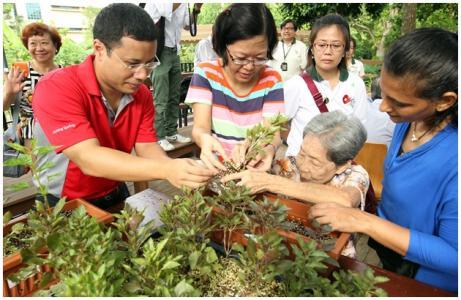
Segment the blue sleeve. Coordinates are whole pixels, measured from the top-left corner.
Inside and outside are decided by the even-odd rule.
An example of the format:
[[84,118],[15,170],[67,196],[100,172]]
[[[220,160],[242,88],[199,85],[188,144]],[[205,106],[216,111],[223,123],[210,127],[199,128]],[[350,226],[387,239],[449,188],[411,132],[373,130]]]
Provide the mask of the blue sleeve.
[[458,192],[458,178],[456,169],[456,174],[452,175],[445,188],[445,192],[443,193],[444,199],[441,203],[440,213],[438,219],[437,231],[433,235],[412,230],[410,230],[410,244],[405,258],[409,260],[433,269],[443,270],[448,273],[456,275],[458,270]]

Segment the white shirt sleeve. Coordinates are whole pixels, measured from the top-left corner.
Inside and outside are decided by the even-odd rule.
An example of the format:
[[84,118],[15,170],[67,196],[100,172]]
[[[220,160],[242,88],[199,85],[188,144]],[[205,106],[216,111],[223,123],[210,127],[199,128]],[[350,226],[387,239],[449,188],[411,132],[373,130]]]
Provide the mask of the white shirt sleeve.
[[303,70],[305,70],[307,65],[307,46],[302,42],[300,42],[302,51],[302,55],[303,54],[301,58],[300,68]]
[[359,65],[358,73],[360,77],[363,77],[365,74],[364,68],[364,64],[360,61],[357,61],[357,62]]
[[301,76],[296,75],[285,82],[284,88],[285,106],[285,113],[291,120],[290,125],[290,131],[287,139],[288,147],[285,156],[293,156],[297,155],[301,146],[303,139],[303,131],[305,126],[312,118],[320,113],[304,80]]
[[362,79],[356,75],[356,83],[355,96],[354,96],[352,105],[353,107],[354,115],[359,118],[361,122],[365,125],[366,123],[367,118],[368,102],[366,88],[364,83]]
[[151,16],[155,24],[156,23],[157,23],[162,16],[166,18],[169,21],[171,21],[173,12],[173,4],[172,2],[166,3],[158,3],[148,2],[145,7],[146,12]]
[[207,47],[206,42],[205,40],[201,40],[197,45],[195,51],[194,66],[199,65],[197,64],[203,61],[206,60],[207,54]]
[[304,82],[300,75],[296,75],[284,82],[284,87],[285,109],[285,114],[290,120],[294,117],[296,113],[299,108],[299,104],[302,98],[301,90],[304,90],[300,87]]

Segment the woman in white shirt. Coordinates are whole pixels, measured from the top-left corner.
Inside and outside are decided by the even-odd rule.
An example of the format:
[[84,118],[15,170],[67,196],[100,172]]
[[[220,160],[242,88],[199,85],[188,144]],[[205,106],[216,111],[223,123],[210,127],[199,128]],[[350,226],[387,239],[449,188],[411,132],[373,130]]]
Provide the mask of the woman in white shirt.
[[[336,14],[330,14],[319,19],[315,22],[310,35],[310,47],[308,53],[308,68],[306,73],[311,76],[326,105],[328,111],[340,110],[347,115],[354,115],[359,118],[361,122],[365,125],[367,110],[367,96],[364,82],[360,77],[347,71],[346,58],[345,56],[350,47],[350,34],[348,22],[341,16]],[[284,89],[286,115],[291,119],[291,128],[287,138],[288,147],[286,156],[295,156],[299,151],[303,140],[302,135],[304,128],[309,121],[320,112],[302,76],[295,76],[285,82]]]

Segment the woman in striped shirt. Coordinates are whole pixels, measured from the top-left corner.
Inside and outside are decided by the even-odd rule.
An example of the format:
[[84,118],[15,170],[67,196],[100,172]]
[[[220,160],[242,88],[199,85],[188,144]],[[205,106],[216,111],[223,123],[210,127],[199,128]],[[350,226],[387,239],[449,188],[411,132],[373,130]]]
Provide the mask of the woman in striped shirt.
[[26,70],[21,70],[13,65],[12,71],[8,74],[4,80],[3,103],[3,109],[6,110],[13,104],[18,93],[20,93],[18,130],[20,141],[28,147],[33,136],[33,112],[31,102],[34,89],[40,78],[45,74],[60,67],[54,61],[54,57],[59,51],[62,44],[61,37],[55,28],[49,26],[42,23],[31,23],[24,27],[22,31],[21,38],[23,44],[27,49],[32,59],[28,62],[24,63]]
[[[195,141],[201,148],[201,159],[209,168],[225,170],[225,166],[218,160],[219,155],[225,160],[231,159],[235,162],[241,162],[245,147],[243,142],[246,137],[246,130],[260,123],[268,124],[267,119],[284,111],[283,87],[280,74],[266,65],[277,42],[276,28],[272,15],[267,7],[263,4],[240,3],[231,5],[218,16],[213,27],[212,41],[214,50],[218,56],[218,60],[203,62],[196,67],[185,102],[192,105],[194,114],[193,137]],[[278,133],[273,141],[264,148],[266,155],[257,158],[249,163],[248,167],[253,167],[265,171],[269,169],[277,147],[280,143],[280,137]]]

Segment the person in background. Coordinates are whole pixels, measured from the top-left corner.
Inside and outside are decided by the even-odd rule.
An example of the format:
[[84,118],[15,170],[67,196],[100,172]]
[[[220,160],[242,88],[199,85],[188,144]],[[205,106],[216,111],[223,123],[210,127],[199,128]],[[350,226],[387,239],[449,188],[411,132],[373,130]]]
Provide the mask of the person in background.
[[[181,72],[179,52],[180,48],[181,34],[182,29],[189,29],[189,12],[187,3],[174,3],[170,2],[158,3],[150,2],[146,4],[145,9],[152,18],[155,23],[159,21],[161,17],[165,17],[164,35],[165,37],[164,46],[160,56],[161,65],[152,72],[152,80],[154,87],[154,99],[156,112],[155,121],[155,127],[159,141],[159,145],[166,151],[174,150],[174,146],[170,142],[189,143],[191,139],[178,133],[177,126],[179,115]],[[195,8],[199,13],[201,4],[195,4]]]
[[[294,161],[292,158],[281,162],[284,169],[300,170],[300,182],[280,176],[252,170],[248,170],[226,176],[222,179],[225,183],[230,180],[240,180],[239,184],[247,186],[253,193],[270,192],[280,194],[311,203],[335,202],[348,207],[359,208],[364,211],[366,195],[369,185],[369,175],[361,165],[353,165],[352,161],[364,144],[366,139],[366,130],[358,118],[346,115],[340,111],[322,113],[314,118],[305,126],[303,144]],[[356,253],[352,239],[341,254],[354,257]],[[293,166],[283,166],[287,163]]]
[[61,37],[55,28],[42,23],[30,23],[23,28],[21,35],[21,40],[31,57],[31,60],[27,64],[28,71],[26,78],[19,68],[13,67],[4,79],[3,92],[3,109],[8,110],[13,104],[18,93],[20,93],[18,131],[20,134],[19,138],[26,147],[30,147],[30,142],[34,135],[33,129],[34,119],[34,115],[32,107],[32,96],[39,79],[44,75],[60,67],[54,62],[54,58],[58,53],[62,44]]
[[205,61],[216,60],[217,56],[213,49],[213,48],[211,36],[210,34],[208,37],[199,41],[195,48],[194,67],[195,67],[201,62]]
[[346,232],[359,232],[370,236],[369,245],[376,249],[384,268],[410,277],[433,286],[453,292],[458,291],[458,34],[440,29],[418,29],[396,40],[385,56],[380,81],[383,99],[379,109],[389,114],[391,120],[397,123],[392,141],[385,160],[382,197],[377,210],[377,215],[373,215],[333,203],[324,203],[313,206],[309,216],[322,224],[328,224],[335,230]]
[[[315,22],[310,33],[310,47],[308,53],[308,65],[307,74],[313,79],[315,86],[320,93],[328,111],[340,110],[347,115],[354,115],[360,119],[362,123],[366,125],[368,100],[365,85],[361,78],[347,71],[345,55],[350,46],[350,39],[349,26],[345,18],[336,14],[331,14],[320,18]],[[295,156],[299,152],[303,139],[303,130],[307,123],[320,112],[312,94],[302,76],[296,75],[284,83],[285,107],[286,114],[291,120],[291,127],[287,139],[288,148],[286,152],[286,156]]]
[[[103,8],[96,17],[93,29],[93,53],[80,64],[57,70],[43,77],[36,89],[33,104],[33,108],[36,115],[35,129],[38,146],[55,145],[56,149],[38,159],[39,168],[52,161],[54,165],[44,169],[39,175],[42,183],[48,185],[48,201],[53,205],[62,197],[69,199],[82,198],[101,208],[107,208],[123,201],[130,195],[124,181],[147,181],[159,179],[165,179],[177,187],[186,186],[194,188],[203,185],[216,173],[207,169],[193,159],[170,159],[158,144],[153,126],[155,111],[150,91],[143,83],[152,71],[160,63],[156,57],[156,31],[151,17],[141,8],[133,4],[116,3]],[[134,149],[137,156],[129,154]],[[49,176],[57,176],[50,182]]]
[[[219,161],[218,156],[228,161],[232,157],[239,157],[238,153],[243,153],[247,129],[261,123],[268,125],[268,119],[282,112],[284,107],[282,81],[279,73],[266,65],[267,61],[272,58],[271,53],[277,42],[276,27],[270,10],[263,4],[237,3],[231,5],[218,15],[214,25],[212,38],[213,48],[218,56],[218,60],[200,63],[195,69],[185,103],[192,105],[194,120],[192,135],[196,143],[201,149],[200,159],[211,169],[218,170],[226,170],[225,166]],[[278,132],[273,141],[264,147],[265,155],[261,155],[249,163],[249,166],[269,170],[277,147],[280,143],[280,137]]]
[[296,39],[297,25],[292,19],[288,19],[281,23],[280,27],[281,33],[281,39],[272,53],[273,59],[269,61],[269,65],[276,70],[280,72],[283,80],[285,81],[294,76],[300,74],[305,70],[307,63],[307,46],[302,42]]
[[371,88],[371,98],[369,98],[368,105],[367,121],[365,125],[367,132],[367,142],[385,144],[389,147],[395,127],[395,123],[391,120],[388,114],[379,110],[379,108],[382,102],[381,95],[381,90],[379,84],[379,76],[372,81]]
[[365,72],[363,63],[361,61],[354,58],[354,55],[357,44],[355,39],[352,36],[350,42],[350,47],[346,54],[348,71],[357,75],[362,78],[365,76]]

